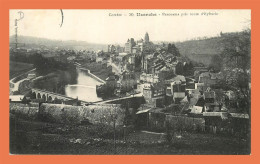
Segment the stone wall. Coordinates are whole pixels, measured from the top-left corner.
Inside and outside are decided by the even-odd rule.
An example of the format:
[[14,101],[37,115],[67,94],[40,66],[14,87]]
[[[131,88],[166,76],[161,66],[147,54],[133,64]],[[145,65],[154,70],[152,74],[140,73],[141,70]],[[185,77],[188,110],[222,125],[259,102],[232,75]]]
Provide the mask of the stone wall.
[[82,123],[83,122],[87,122],[91,124],[102,124],[113,125],[114,119],[116,125],[123,125],[124,123],[125,113],[124,109],[121,108],[120,105],[108,104],[97,105],[81,106],[75,106],[59,104],[50,104],[44,103],[40,106],[39,113],[40,117],[45,121],[49,121],[61,123],[78,124]]
[[9,105],[10,113],[15,114],[16,116],[30,119],[34,120],[38,118],[39,105],[36,103],[27,104],[15,103],[10,103]]

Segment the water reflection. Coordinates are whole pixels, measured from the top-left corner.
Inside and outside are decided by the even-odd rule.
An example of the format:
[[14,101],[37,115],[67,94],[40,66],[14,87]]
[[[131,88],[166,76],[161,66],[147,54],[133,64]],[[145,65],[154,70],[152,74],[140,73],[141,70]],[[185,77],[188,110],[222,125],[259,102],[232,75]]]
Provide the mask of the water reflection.
[[65,88],[65,92],[66,96],[76,98],[78,97],[79,100],[85,100],[83,101],[93,102],[102,100],[101,98],[97,97],[96,90],[96,85],[101,84],[101,83],[91,77],[87,75],[84,71],[78,70],[78,73],[77,84],[69,85],[68,84]]

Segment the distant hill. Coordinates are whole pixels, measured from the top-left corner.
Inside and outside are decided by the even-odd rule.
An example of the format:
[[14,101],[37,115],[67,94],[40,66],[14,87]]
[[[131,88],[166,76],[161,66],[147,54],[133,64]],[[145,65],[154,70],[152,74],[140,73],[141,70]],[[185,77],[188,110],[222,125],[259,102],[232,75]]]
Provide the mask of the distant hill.
[[220,54],[222,49],[222,46],[219,44],[223,38],[219,37],[217,37],[213,38],[200,40],[194,40],[182,42],[175,43],[176,46],[179,50],[181,55],[190,58],[190,59],[199,63],[202,63],[206,65],[209,65],[211,61],[211,57],[216,54]]
[[[179,50],[181,55],[187,57],[196,62],[206,64],[204,65],[209,65],[211,61],[212,56],[216,54],[220,54],[224,48],[223,41],[225,39],[228,37],[232,39],[233,38],[241,37],[243,34],[243,32],[235,32],[233,33],[225,33],[218,37],[207,38],[198,40],[191,40],[182,42],[178,42],[174,43]],[[94,50],[94,51],[98,50],[102,50],[107,51],[107,45],[103,44],[87,43],[89,42],[82,41],[78,41],[70,40],[66,41],[56,40],[52,40],[44,38],[31,37],[27,36],[19,36],[18,42],[20,43],[24,43],[26,48],[27,47],[46,47],[51,48],[58,47],[68,49],[75,49],[80,50],[78,49]],[[11,35],[10,39],[10,43],[14,43],[15,41],[15,37]],[[10,44],[10,46],[14,46],[14,44]]]
[[176,42],[175,44],[178,49],[179,49],[180,53],[182,56],[186,56],[192,60],[197,62],[202,63],[206,65],[209,65],[211,61],[212,56],[216,54],[220,54],[223,51],[224,45],[222,44],[224,39],[228,38],[226,37],[233,38],[241,37],[243,32],[237,32],[235,33],[225,33],[218,37],[215,37],[197,40],[192,40],[181,42]]
[[[21,46],[23,46],[31,48],[37,48],[41,47],[54,48],[56,47],[68,49],[74,49],[78,50],[82,49],[91,50],[102,50],[106,51],[107,49],[107,45],[103,44],[88,43],[88,42],[83,41],[67,40],[69,41],[54,40],[43,38],[34,37],[28,36],[19,36],[18,39],[18,43],[21,43]],[[13,47],[15,42],[15,38],[14,36],[10,36],[9,44],[10,42],[11,44],[9,45]]]

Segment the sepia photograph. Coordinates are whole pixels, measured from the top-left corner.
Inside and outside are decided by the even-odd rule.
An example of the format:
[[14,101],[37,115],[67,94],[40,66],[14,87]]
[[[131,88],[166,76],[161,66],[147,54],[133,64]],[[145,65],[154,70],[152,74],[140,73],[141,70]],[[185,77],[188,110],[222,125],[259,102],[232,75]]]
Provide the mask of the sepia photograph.
[[127,155],[251,155],[251,9],[245,9],[177,9],[44,9],[9,9],[9,154],[16,155]]

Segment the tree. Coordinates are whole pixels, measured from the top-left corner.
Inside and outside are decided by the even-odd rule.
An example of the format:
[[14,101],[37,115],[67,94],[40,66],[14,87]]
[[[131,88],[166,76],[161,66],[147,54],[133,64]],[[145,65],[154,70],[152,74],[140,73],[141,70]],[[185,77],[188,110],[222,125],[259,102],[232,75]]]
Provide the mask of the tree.
[[221,55],[217,54],[213,56],[212,56],[210,65],[209,66],[210,70],[214,70],[212,71],[217,72],[221,71],[222,66],[223,62],[223,57],[222,59]]
[[235,92],[236,97],[236,101],[237,107],[239,112],[243,112],[250,113],[251,99],[251,89],[250,91],[251,75],[250,71],[251,69],[251,30],[246,30],[248,31],[244,31],[238,35],[225,36],[224,40],[222,42],[224,45],[223,53],[222,51],[221,56],[223,58],[223,62],[222,71],[224,74],[224,78],[221,84],[225,90],[231,90]]
[[142,59],[141,55],[136,55],[135,58],[135,72],[141,72],[141,66],[142,62],[141,64]]
[[183,74],[186,76],[192,76],[194,73],[194,68],[192,62],[186,62],[183,66]]
[[178,62],[176,66],[176,74],[179,75],[183,75],[184,71],[183,70],[183,64],[180,62]]
[[168,44],[168,47],[167,52],[173,54],[173,56],[180,56],[179,50],[178,50],[174,44]]

